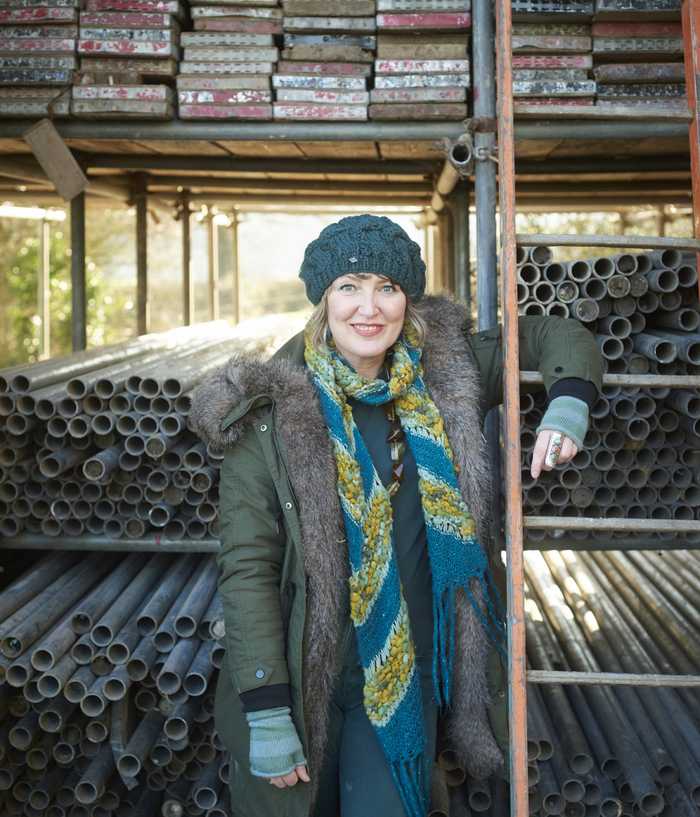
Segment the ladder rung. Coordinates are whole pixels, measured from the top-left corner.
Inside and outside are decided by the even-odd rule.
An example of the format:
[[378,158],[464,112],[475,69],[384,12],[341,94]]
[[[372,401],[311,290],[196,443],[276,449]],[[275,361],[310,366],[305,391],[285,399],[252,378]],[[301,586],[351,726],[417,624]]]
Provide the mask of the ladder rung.
[[[603,374],[603,385],[617,386],[662,387],[685,388],[700,388],[700,375],[666,375],[644,374]],[[521,384],[543,384],[543,378],[539,372],[527,371],[520,371],[520,380]]]
[[529,515],[523,517],[523,527],[528,528],[572,530],[601,530],[631,532],[659,532],[678,533],[685,532],[700,533],[700,521],[677,519],[651,519],[576,517],[542,516],[533,516]]
[[582,247],[586,246],[618,248],[655,249],[673,249],[681,251],[700,252],[700,239],[685,238],[607,235],[532,234],[516,234],[516,243],[521,246],[569,246]]
[[555,683],[596,685],[601,684],[664,687],[700,687],[700,676],[690,675],[640,674],[632,673],[590,672],[540,670],[527,670],[526,675],[527,681],[534,683]]

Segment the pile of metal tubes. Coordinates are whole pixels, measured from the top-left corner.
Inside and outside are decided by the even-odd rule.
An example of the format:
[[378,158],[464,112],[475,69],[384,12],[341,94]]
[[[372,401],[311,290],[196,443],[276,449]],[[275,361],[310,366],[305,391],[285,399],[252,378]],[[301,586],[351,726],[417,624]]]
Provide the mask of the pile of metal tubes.
[[223,453],[208,448],[186,429],[192,390],[201,379],[226,362],[234,351],[254,350],[265,351],[288,335],[288,320],[258,322],[258,327],[232,330],[222,321],[141,337],[128,342],[31,365],[0,370],[0,536],[12,537],[25,533],[56,537],[89,535],[137,539],[157,533],[170,540],[216,537],[219,465]]
[[[571,462],[533,479],[528,471],[546,401],[545,392],[521,395],[521,445],[523,456],[522,475],[525,513],[534,515],[700,520],[700,390],[662,387],[603,386],[603,393],[591,412],[590,427],[583,448]],[[696,375],[700,370],[700,308],[698,300],[695,258],[670,250],[556,263],[550,248],[541,246],[520,250],[518,283],[521,315],[547,314],[578,319],[596,336],[608,374]],[[567,537],[586,539],[588,532],[568,531]],[[530,539],[545,538],[545,531],[528,530]],[[609,531],[592,534],[610,539]]]
[[46,556],[3,591],[0,601],[0,813],[5,817],[85,817],[139,817],[228,816],[228,757],[213,724],[215,678],[224,656],[222,609],[216,589],[217,569],[213,556],[153,554],[83,554],[56,552]]

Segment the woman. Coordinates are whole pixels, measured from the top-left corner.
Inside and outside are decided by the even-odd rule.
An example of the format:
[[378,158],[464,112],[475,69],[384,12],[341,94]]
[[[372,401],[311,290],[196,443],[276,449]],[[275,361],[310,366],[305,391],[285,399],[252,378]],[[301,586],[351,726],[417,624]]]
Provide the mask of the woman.
[[[227,661],[217,688],[216,726],[232,755],[231,800],[235,817],[367,817],[421,817],[425,815],[437,730],[473,776],[484,777],[503,768],[505,695],[493,674],[503,642],[489,559],[483,547],[488,531],[489,473],[481,427],[483,413],[502,399],[501,350],[498,330],[470,335],[466,309],[445,298],[424,298],[425,270],[418,247],[397,224],[384,217],[360,215],[329,225],[307,249],[300,273],[315,311],[304,332],[291,340],[268,362],[238,356],[197,392],[191,417],[194,429],[209,441],[227,448],[221,475],[220,591],[225,609]],[[558,462],[570,461],[580,447],[601,381],[601,359],[592,335],[575,321],[552,318],[520,318],[521,368],[541,370],[551,402],[540,426],[531,470],[538,477],[552,432],[564,434]]]

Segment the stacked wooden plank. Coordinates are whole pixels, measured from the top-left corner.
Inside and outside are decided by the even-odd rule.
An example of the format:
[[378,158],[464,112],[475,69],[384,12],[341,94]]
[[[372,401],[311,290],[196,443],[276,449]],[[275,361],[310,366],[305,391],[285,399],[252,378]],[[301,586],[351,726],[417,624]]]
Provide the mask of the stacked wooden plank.
[[597,20],[678,20],[681,10],[682,0],[595,0],[595,12]]
[[78,17],[77,0],[4,0],[0,5],[0,116],[14,116],[67,115],[69,111],[70,85],[77,65],[75,55]]
[[595,75],[598,82],[598,105],[606,107],[623,105],[659,109],[671,111],[687,109],[684,73],[681,22],[667,21],[653,21],[637,22],[632,20],[622,21],[597,21],[593,26],[593,45],[595,64]]
[[543,108],[550,112],[572,106],[576,108],[593,106],[596,88],[595,81],[589,76],[592,66],[590,22],[593,14],[593,0],[514,0],[512,41],[513,53],[513,77],[514,111],[519,114],[541,115]]
[[284,49],[273,83],[275,90],[274,119],[286,120],[362,121],[367,119],[368,95],[367,82],[372,70],[373,49],[376,45],[375,28],[375,0],[355,0],[351,4],[340,0],[282,0],[283,9]]
[[279,52],[273,37],[281,32],[282,13],[277,0],[216,0],[216,4],[201,0],[190,6],[195,31],[183,33],[181,40],[184,53],[177,80],[179,115],[180,119],[253,120],[270,120],[272,116],[270,79],[278,59]]
[[174,113],[172,89],[158,80],[170,79],[174,76],[179,52],[180,20],[184,12],[178,0],[87,0],[86,7],[80,14],[78,51],[81,56],[79,83],[73,87],[71,112],[75,117],[108,119],[127,118],[171,119]]
[[467,90],[470,85],[468,50],[468,36],[471,24],[469,0],[377,0],[377,19],[378,43],[374,87],[370,95],[370,119],[399,120],[463,119],[467,114]]

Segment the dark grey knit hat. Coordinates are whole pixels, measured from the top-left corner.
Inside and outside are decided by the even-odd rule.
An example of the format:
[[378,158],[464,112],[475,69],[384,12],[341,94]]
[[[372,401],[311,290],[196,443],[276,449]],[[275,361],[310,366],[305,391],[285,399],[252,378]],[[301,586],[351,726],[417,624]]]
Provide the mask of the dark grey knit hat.
[[421,257],[419,245],[411,239],[402,227],[386,217],[364,214],[345,218],[324,228],[318,237],[307,246],[299,275],[305,284],[307,296],[314,305],[319,303],[327,287],[338,277],[354,273],[372,273],[385,276],[399,284],[410,301],[418,301],[425,292],[425,265]]

